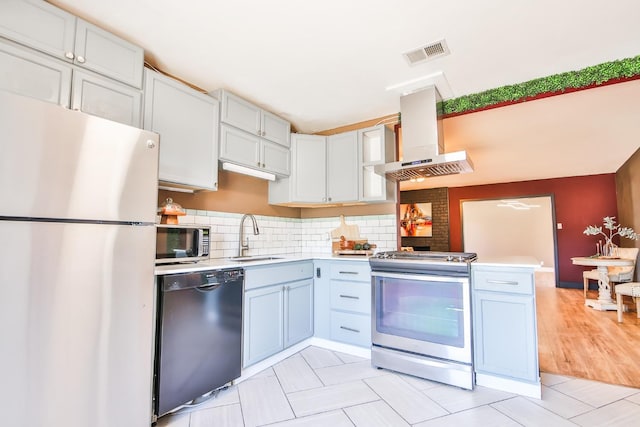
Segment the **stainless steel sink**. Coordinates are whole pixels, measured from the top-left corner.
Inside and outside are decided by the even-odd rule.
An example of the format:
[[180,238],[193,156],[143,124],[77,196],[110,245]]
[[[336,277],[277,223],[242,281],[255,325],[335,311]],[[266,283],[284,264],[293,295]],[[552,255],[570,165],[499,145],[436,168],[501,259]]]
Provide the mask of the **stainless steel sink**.
[[238,256],[234,257],[228,258],[233,261],[244,262],[262,261],[275,260],[283,259],[283,257],[269,256]]

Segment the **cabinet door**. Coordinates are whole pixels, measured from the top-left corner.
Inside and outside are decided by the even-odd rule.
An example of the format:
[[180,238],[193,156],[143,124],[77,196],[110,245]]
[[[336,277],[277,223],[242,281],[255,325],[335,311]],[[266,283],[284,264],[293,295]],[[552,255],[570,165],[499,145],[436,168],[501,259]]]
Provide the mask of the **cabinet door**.
[[391,162],[395,160],[395,133],[382,124],[371,128],[362,129],[358,131],[358,138],[361,166],[361,170],[359,196],[359,200],[368,202],[373,201],[389,201],[395,199],[396,189],[396,184],[390,181],[386,180],[384,176],[376,174],[374,169],[375,165]]
[[142,85],[144,54],[143,49],[79,18],[77,22],[75,48],[75,62],[83,67],[112,78],[140,89]]
[[283,287],[278,285],[270,287],[257,289],[245,292],[243,329],[244,333],[243,344],[243,368],[264,359],[284,349],[284,320]]
[[76,17],[69,13],[41,0],[2,0],[0,4],[0,35],[4,36],[17,42],[57,57],[70,61],[73,56],[75,33]]
[[261,151],[262,166],[265,170],[285,177],[290,175],[290,150],[286,147],[263,140],[261,147]]
[[369,201],[386,200],[387,196],[387,180],[382,176],[375,173],[374,166],[362,166],[362,182],[361,187],[362,187],[360,199],[363,201]]
[[508,295],[493,292],[475,291],[474,296],[474,329],[475,363],[477,372],[495,374],[534,382],[538,380],[537,340],[535,324],[534,300],[532,296]]
[[261,109],[239,97],[222,90],[221,100],[221,122],[226,123],[248,132],[259,137],[261,133]]
[[327,137],[327,201],[333,203],[355,201],[358,199],[358,178],[359,172],[357,136],[357,131],[352,131]]
[[322,136],[298,134],[292,134],[292,178],[292,200],[298,202],[321,203],[326,202],[326,138]]
[[220,160],[226,160],[252,168],[261,168],[260,143],[260,138],[258,137],[225,124],[221,124],[220,141],[220,151],[219,156]]
[[218,123],[218,104],[215,99],[194,90],[174,80],[149,70],[145,70],[145,107],[144,128],[160,134],[160,149],[159,180],[167,182],[176,183],[202,189],[216,190],[218,175],[218,150],[217,145]]
[[141,127],[141,111],[142,95],[141,91],[100,76],[83,71],[74,70],[72,81],[72,108],[101,117],[136,127]]
[[8,42],[0,41],[0,89],[5,91],[38,99],[60,105],[68,108],[70,99],[72,70],[71,66],[65,63],[37,53],[33,51]]
[[286,147],[290,147],[290,123],[273,114],[263,110],[262,115],[262,137],[268,140],[279,144]]
[[293,283],[285,285],[284,289],[286,318],[285,319],[285,348],[313,335],[313,279]]

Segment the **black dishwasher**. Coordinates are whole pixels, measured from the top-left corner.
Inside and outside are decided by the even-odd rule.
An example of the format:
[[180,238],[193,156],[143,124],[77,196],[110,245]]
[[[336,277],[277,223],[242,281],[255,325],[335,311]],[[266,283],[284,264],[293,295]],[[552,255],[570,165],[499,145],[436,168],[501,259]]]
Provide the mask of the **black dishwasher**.
[[243,269],[227,269],[173,274],[159,276],[159,294],[156,339],[156,353],[154,383],[154,407],[156,416],[161,416],[176,408],[226,384],[241,376],[242,298],[244,275]]

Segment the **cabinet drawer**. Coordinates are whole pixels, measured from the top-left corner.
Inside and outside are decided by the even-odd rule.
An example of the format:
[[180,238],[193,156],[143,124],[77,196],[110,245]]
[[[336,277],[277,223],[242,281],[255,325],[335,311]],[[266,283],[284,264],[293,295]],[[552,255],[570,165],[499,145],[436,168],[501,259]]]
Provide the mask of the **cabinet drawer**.
[[371,286],[369,283],[345,281],[335,281],[331,280],[331,308],[335,309],[358,312],[366,314],[370,314],[371,310]]
[[338,341],[365,347],[371,347],[371,317],[368,315],[354,314],[331,311],[331,339]]
[[504,293],[533,294],[534,292],[533,283],[534,285],[533,274],[531,271],[523,271],[515,270],[511,271],[499,270],[486,270],[482,270],[474,271],[472,277],[472,282],[474,290],[484,290]]
[[353,281],[370,282],[371,278],[369,262],[336,262],[331,264],[330,278],[332,279]]
[[313,263],[310,261],[306,262],[282,263],[274,265],[250,267],[245,268],[245,290],[278,284],[301,280],[313,277]]

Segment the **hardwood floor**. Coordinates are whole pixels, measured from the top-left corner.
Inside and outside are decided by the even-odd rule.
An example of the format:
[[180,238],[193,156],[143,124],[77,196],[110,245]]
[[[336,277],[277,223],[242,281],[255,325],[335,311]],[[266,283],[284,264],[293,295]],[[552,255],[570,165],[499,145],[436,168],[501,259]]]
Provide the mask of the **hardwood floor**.
[[[584,305],[583,291],[579,289],[567,289],[543,286],[536,286],[540,370],[544,372],[564,375],[635,387],[640,387],[640,319],[636,319],[636,311],[624,313],[623,324],[618,323],[616,311],[597,311]],[[597,291],[590,291],[588,297],[597,299]],[[633,307],[631,299],[624,303]]]

